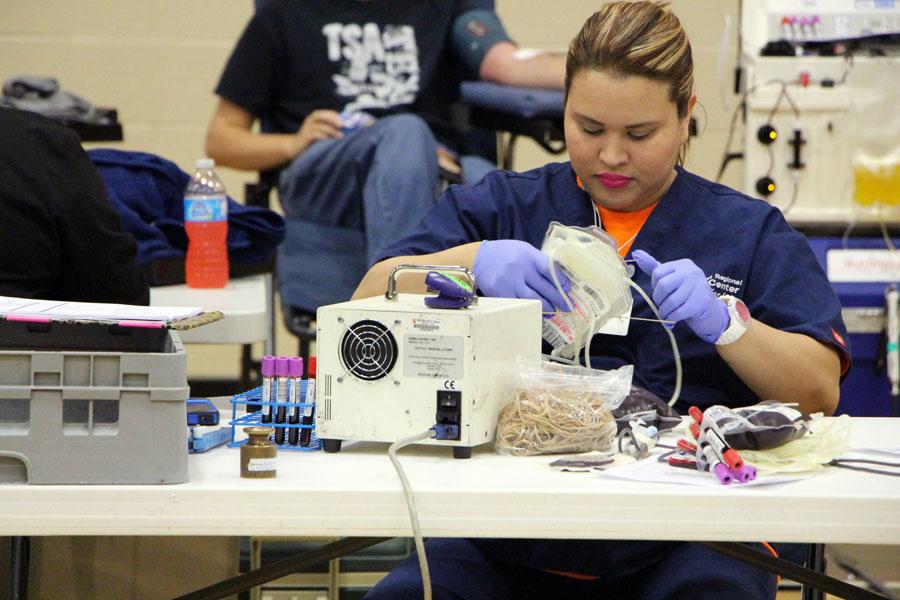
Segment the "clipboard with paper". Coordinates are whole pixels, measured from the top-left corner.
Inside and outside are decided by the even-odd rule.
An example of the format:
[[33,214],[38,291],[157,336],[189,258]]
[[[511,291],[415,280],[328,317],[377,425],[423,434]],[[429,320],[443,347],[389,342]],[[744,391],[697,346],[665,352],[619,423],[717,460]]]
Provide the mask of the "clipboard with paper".
[[170,330],[181,331],[195,328],[225,318],[220,311],[205,312],[197,307],[142,306],[118,304],[56,301],[0,296],[0,349],[50,349],[139,352],[165,352]]

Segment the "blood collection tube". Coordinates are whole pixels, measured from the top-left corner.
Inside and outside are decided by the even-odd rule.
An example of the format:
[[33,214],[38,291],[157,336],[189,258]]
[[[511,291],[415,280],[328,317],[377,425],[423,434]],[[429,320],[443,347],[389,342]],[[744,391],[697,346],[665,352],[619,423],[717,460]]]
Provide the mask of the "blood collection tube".
[[692,435],[695,439],[698,439],[700,435],[700,429],[698,424],[694,422],[693,422],[689,424],[689,428]]
[[679,439],[677,442],[677,447],[681,450],[687,453],[694,455],[697,453],[697,446],[691,442],[685,439]]
[[[286,357],[277,357],[275,367],[275,400],[276,404],[273,408],[275,413],[275,423],[285,423],[285,414],[287,397],[289,385],[289,359]],[[284,440],[284,427],[276,427],[275,432],[275,438],[276,444],[282,444]]]
[[722,485],[729,485],[732,481],[733,477],[727,466],[719,457],[713,449],[708,443],[702,443],[700,448],[709,470],[714,473]]
[[309,357],[308,372],[308,378],[301,424],[307,426],[300,429],[300,446],[307,447],[310,445],[316,399],[315,395],[316,385],[317,361],[315,356]]
[[703,420],[703,412],[699,408],[695,406],[690,406],[688,412],[691,417],[697,425],[701,425]]
[[691,457],[669,456],[667,460],[669,466],[681,468],[686,468],[694,470],[698,470],[700,468],[697,461]]
[[739,468],[729,470],[735,479],[740,482],[748,482],[754,480],[757,474],[755,467],[744,462]]
[[[294,424],[299,423],[300,401],[301,403],[300,391],[303,372],[303,359],[300,357],[290,357],[289,364],[290,388],[288,398],[290,408],[289,423]],[[290,445],[296,446],[298,439],[298,428],[289,428],[288,438]]]
[[[264,403],[272,402],[273,398],[272,390],[273,386],[273,377],[275,374],[275,357],[267,355],[262,358],[261,368],[262,386],[261,401]],[[262,405],[247,405],[248,412],[254,412],[257,410],[261,410],[261,422],[271,422],[271,405],[264,404]]]
[[717,455],[722,457],[723,462],[725,462],[729,469],[737,469],[743,466],[743,461],[738,452],[729,446],[715,428],[707,427],[702,433],[704,440],[711,444]]

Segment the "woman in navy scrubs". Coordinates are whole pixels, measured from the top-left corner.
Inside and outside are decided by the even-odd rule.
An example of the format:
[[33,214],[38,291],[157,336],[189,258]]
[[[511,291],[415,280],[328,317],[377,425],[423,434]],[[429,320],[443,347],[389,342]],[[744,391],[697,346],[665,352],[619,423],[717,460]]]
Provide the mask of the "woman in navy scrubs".
[[[524,173],[492,172],[475,186],[452,186],[411,235],[390,245],[362,281],[354,297],[381,295],[391,268],[404,263],[463,265],[473,269],[483,295],[540,299],[546,312],[568,308],[553,283],[546,256],[538,250],[550,221],[582,226],[598,223],[617,240],[620,255],[638,264],[633,280],[652,296],[663,318],[673,323],[685,370],[680,411],[691,405],[748,405],[765,398],[797,403],[801,411],[832,413],[837,406],[840,379],[850,365],[839,303],[805,239],[788,225],[775,207],[690,173],[680,167],[688,138],[688,122],[694,105],[692,56],[689,41],[676,16],[655,2],[613,2],[590,17],[569,47],[566,72],[565,131],[571,162],[552,164]],[[775,576],[692,543],[559,540],[498,540],[430,539],[426,545],[435,598],[510,600],[528,598],[752,599],[775,598]],[[659,324],[634,319],[626,336],[595,335],[590,354],[595,369],[634,364],[636,383],[665,398],[672,394],[674,365],[667,337]],[[422,586],[416,559],[411,556],[369,593],[371,600],[421,598]],[[398,287],[403,291],[423,291],[421,276],[405,276]],[[650,306],[636,296],[632,316],[654,319]]]

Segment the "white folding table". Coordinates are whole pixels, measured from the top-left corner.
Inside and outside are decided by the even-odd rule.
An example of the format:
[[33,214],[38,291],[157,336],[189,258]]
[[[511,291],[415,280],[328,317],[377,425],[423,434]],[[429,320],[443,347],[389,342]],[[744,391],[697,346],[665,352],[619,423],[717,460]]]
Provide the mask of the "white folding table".
[[[895,544],[900,543],[900,484],[896,478],[835,468],[804,481],[755,487],[719,486],[706,488],[616,480],[591,473],[560,473],[548,467],[551,457],[515,458],[496,454],[488,447],[477,448],[469,460],[451,459],[449,447],[419,446],[404,450],[400,455],[415,494],[423,533],[426,537],[472,537],[724,541],[759,540],[819,543]],[[97,535],[393,537],[410,535],[410,522],[399,481],[388,459],[385,444],[348,442],[340,453],[280,451],[276,479],[252,480],[239,478],[239,450],[224,447],[189,457],[190,482],[176,485],[39,486],[22,484],[0,486],[0,534],[16,536]],[[900,441],[900,418],[853,418],[851,446],[891,446]]]

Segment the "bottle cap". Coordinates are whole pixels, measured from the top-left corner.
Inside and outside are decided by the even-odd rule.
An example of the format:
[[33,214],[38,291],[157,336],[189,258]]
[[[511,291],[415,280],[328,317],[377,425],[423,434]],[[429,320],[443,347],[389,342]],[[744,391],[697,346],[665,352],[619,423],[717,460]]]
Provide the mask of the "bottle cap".
[[215,163],[214,159],[208,158],[201,158],[196,161],[196,168],[206,170],[215,168]]
[[275,371],[275,357],[267,355],[262,358],[261,367],[261,375],[264,377],[270,377],[274,375]]
[[302,377],[303,373],[303,359],[300,357],[292,357],[288,359],[289,361],[289,376],[293,378],[297,378]]
[[259,426],[251,426],[243,428],[244,433],[252,437],[262,437],[266,439],[273,434],[275,430],[271,427]]
[[276,377],[287,377],[289,372],[289,359],[286,357],[277,357],[275,361],[275,373]]
[[317,361],[316,356],[309,357],[307,372],[309,378],[315,378],[317,373]]

